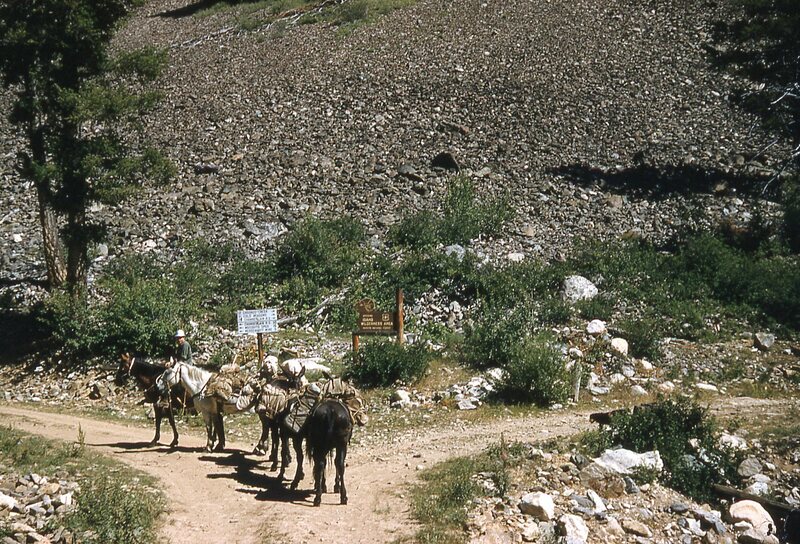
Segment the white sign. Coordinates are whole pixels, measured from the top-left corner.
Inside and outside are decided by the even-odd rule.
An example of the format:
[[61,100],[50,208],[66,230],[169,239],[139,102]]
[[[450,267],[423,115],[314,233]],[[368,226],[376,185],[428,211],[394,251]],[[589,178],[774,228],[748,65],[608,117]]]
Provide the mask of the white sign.
[[238,334],[252,334],[278,332],[277,314],[277,310],[273,308],[268,309],[252,310],[243,310],[237,311]]

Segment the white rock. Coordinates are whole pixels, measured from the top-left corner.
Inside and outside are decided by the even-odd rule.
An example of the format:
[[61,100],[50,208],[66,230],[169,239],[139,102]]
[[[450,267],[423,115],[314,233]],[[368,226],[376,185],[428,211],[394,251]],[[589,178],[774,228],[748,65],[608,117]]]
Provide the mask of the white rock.
[[631,394],[635,396],[646,396],[648,393],[642,386],[637,384],[638,385],[633,385],[630,390]]
[[485,376],[487,380],[491,383],[496,383],[500,382],[504,379],[506,375],[506,371],[500,368],[490,368],[485,372]]
[[525,255],[523,253],[517,252],[512,252],[507,255],[508,260],[512,262],[517,263],[521,262],[525,259]]
[[444,247],[444,251],[447,256],[455,256],[458,261],[463,261],[466,251],[463,246],[456,244]]
[[570,349],[569,347],[568,354],[572,357],[578,359],[582,359],[584,356],[583,352],[579,349],[575,347],[571,347]]
[[628,356],[629,346],[627,340],[620,338],[613,338],[611,341],[611,347],[617,352],[625,356]]
[[663,462],[658,451],[653,451],[640,454],[626,449],[618,449],[614,450],[607,450],[598,458],[594,460],[600,466],[614,473],[624,475],[630,474],[632,470],[638,467],[652,468],[660,472],[663,468]]
[[394,391],[390,399],[390,402],[410,403],[411,401],[409,392],[401,389]]
[[675,387],[676,387],[674,383],[670,381],[666,381],[664,382],[659,384],[658,387],[659,391],[666,394],[672,393],[675,389]]
[[553,499],[548,494],[539,492],[527,493],[522,497],[519,506],[520,511],[524,514],[530,515],[540,521],[549,521],[555,518],[555,508]]
[[654,365],[648,361],[644,359],[639,360],[639,364],[643,371],[649,372],[653,370],[654,369]]
[[627,379],[623,374],[619,373],[613,373],[609,378],[610,383],[614,384],[614,385],[622,383],[626,381]]
[[732,448],[732,449],[744,451],[748,449],[748,445],[745,439],[738,436],[726,433],[722,433],[719,439],[719,444],[722,446]]
[[587,497],[593,502],[595,512],[606,512],[607,508],[602,498],[593,490],[589,489],[587,492]]
[[697,383],[694,387],[699,390],[701,391],[718,393],[719,391],[717,387],[712,384],[702,383]]
[[590,334],[594,336],[599,336],[605,333],[607,329],[605,323],[600,320],[596,319],[591,321],[587,324],[586,331]]
[[16,505],[16,501],[13,497],[3,494],[5,493],[0,492],[0,507],[9,509],[13,509]]
[[754,495],[765,496],[769,495],[769,487],[767,483],[763,482],[755,482],[747,487],[745,491]]
[[754,530],[764,535],[774,532],[775,525],[771,515],[757,502],[750,500],[742,500],[734,503],[730,506],[729,513],[733,522],[746,522],[750,524]]
[[583,300],[589,300],[595,297],[598,293],[597,287],[589,280],[581,276],[575,275],[565,278],[562,288],[562,297],[569,302],[574,303]]
[[576,543],[579,542],[585,542],[588,540],[589,530],[582,518],[576,515],[570,514],[563,514],[558,521],[559,532],[569,540]]

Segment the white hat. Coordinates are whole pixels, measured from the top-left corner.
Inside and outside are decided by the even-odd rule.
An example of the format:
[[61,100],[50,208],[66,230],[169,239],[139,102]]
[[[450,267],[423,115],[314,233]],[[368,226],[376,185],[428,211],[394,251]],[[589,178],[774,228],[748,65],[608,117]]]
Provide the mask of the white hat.
[[183,337],[185,337],[185,333],[183,329],[178,329],[175,335],[176,338]]

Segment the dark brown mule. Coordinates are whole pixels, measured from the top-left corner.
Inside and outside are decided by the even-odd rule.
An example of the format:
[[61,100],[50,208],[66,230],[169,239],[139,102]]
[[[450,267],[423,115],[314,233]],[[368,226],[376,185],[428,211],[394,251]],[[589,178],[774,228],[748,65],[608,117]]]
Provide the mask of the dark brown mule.
[[173,439],[169,447],[176,447],[179,439],[173,413],[173,409],[189,408],[184,403],[184,391],[180,385],[172,388],[168,399],[162,397],[156,385],[157,378],[165,371],[165,367],[145,362],[142,357],[135,357],[128,353],[123,353],[120,358],[120,364],[115,379],[116,385],[124,385],[129,377],[135,378],[137,384],[144,392],[144,401],[153,404],[155,416],[155,436],[149,445],[157,445],[160,439],[160,428],[162,419],[166,415],[173,431]]
[[306,432],[307,452],[314,462],[314,482],[315,496],[313,505],[320,506],[322,493],[326,492],[325,473],[328,455],[335,449],[334,463],[336,471],[334,493],[340,492],[340,503],[344,505],[348,502],[344,480],[347,449],[353,431],[353,422],[349,410],[341,401],[333,399],[326,399],[319,402],[313,410],[306,423],[307,427]]

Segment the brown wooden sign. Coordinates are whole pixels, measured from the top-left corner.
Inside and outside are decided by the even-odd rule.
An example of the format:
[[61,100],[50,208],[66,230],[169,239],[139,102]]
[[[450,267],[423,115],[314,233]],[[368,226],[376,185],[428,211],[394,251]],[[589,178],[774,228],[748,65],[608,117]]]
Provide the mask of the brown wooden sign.
[[354,361],[357,361],[360,335],[396,335],[398,343],[404,343],[404,321],[403,292],[400,288],[396,290],[396,308],[394,312],[379,311],[375,309],[375,302],[370,299],[363,299],[355,306],[358,314],[358,329],[352,333]]
[[358,329],[357,334],[367,335],[368,334],[386,334],[391,335],[396,334],[397,330],[395,312],[388,312],[375,310],[375,302],[370,299],[363,299],[355,306],[358,314]]

